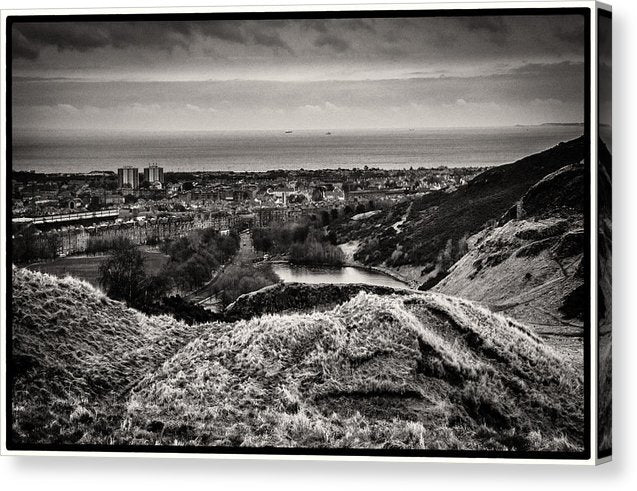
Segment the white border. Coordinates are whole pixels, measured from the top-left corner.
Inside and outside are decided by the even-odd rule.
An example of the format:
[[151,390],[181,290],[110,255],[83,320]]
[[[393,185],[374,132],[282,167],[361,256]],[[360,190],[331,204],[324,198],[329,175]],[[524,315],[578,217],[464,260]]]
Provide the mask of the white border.
[[[6,251],[6,211],[4,207],[7,199],[6,124],[6,39],[5,30],[7,16],[34,15],[77,15],[165,13],[215,13],[288,12],[381,10],[451,10],[496,8],[501,9],[540,8],[587,8],[591,10],[590,19],[590,177],[591,193],[590,218],[591,299],[590,306],[590,413],[591,423],[590,458],[585,460],[553,459],[476,458],[468,457],[401,457],[379,456],[303,455],[245,454],[125,452],[31,451],[7,450],[6,445],[6,358],[6,307],[0,310],[0,351],[2,359],[0,370],[2,389],[0,396],[0,455],[22,456],[91,457],[121,458],[125,457],[150,458],[236,459],[241,460],[291,460],[356,461],[474,463],[578,465],[593,465],[610,461],[612,457],[597,459],[597,315],[597,235],[595,226],[597,219],[597,131],[597,7],[611,11],[610,6],[591,0],[578,1],[537,1],[475,2],[352,4],[256,5],[222,5],[210,7],[109,8],[81,9],[74,8],[20,9],[6,9],[0,10],[2,24],[0,45],[2,62],[0,72],[2,86],[0,119],[2,123],[0,169],[0,201],[2,209],[0,216],[0,251]],[[0,252],[0,304],[4,305],[6,294],[6,255]]]

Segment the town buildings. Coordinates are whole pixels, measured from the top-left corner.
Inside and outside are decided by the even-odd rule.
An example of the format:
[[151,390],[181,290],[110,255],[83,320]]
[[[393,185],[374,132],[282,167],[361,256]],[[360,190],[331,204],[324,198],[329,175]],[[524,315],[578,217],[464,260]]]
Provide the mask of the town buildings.
[[122,168],[118,168],[118,188],[122,189],[126,188],[133,189],[139,189],[139,169],[129,166],[125,166]]
[[151,184],[159,182],[159,183],[164,184],[164,172],[163,167],[160,167],[156,164],[152,164],[143,170],[144,181]]
[[195,229],[212,227],[221,232],[233,228],[267,227],[272,224],[306,220],[321,220],[327,214],[350,212],[361,207],[383,206],[388,203],[417,198],[427,192],[445,192],[464,184],[482,170],[477,168],[397,169],[330,169],[310,171],[224,172],[164,173],[162,167],[152,164],[142,170],[144,181],[140,182],[139,169],[125,165],[116,173],[105,171],[61,174],[13,173],[12,180],[13,237],[16,247],[35,245],[35,251],[46,251],[45,260],[52,254],[63,255],[85,252],[96,241],[108,241],[119,237],[128,239],[137,244],[148,244],[186,234]]

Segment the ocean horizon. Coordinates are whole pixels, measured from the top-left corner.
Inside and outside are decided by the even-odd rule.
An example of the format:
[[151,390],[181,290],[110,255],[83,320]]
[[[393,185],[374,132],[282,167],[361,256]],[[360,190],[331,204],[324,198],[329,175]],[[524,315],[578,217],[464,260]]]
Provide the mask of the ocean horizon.
[[541,125],[494,128],[385,129],[363,130],[282,130],[209,132],[195,131],[165,132],[78,132],[67,130],[34,131],[30,130],[14,130],[12,146],[13,171],[32,171],[46,173],[84,173],[94,171],[113,171],[125,165],[142,168],[156,162],[168,172],[306,170],[373,167],[389,169],[484,166],[495,166],[505,164],[577,137],[583,133],[583,127],[576,125]]

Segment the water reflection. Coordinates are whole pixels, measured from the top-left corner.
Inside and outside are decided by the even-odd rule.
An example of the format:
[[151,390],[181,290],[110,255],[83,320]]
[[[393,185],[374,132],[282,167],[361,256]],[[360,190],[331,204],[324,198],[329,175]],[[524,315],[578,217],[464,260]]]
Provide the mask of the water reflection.
[[335,267],[313,266],[306,266],[286,264],[272,264],[274,272],[286,283],[291,283],[293,282],[311,284],[328,283],[338,284],[359,283],[374,285],[403,288],[407,287],[407,285],[383,273],[363,269],[354,267]]

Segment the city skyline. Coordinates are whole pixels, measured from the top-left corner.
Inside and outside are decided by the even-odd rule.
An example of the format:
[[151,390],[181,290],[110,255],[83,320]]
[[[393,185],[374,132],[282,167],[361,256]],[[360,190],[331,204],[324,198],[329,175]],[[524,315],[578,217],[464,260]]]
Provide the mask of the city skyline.
[[13,126],[18,129],[123,130],[251,130],[487,126],[582,121],[584,84],[584,24],[581,15],[501,16],[356,19],[189,21],[16,23],[12,26]]

